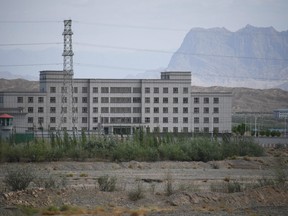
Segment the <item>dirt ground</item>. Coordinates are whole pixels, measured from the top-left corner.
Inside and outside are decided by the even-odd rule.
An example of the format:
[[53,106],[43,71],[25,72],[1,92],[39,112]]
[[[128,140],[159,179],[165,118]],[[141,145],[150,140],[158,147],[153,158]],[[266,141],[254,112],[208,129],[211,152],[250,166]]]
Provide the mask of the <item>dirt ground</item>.
[[[69,161],[38,163],[31,164],[39,177],[44,181],[52,177],[58,183],[51,188],[39,187],[40,182],[32,182],[25,191],[11,192],[4,186],[3,181],[7,169],[18,166],[19,168],[28,164],[10,163],[0,163],[0,180],[1,184],[0,209],[0,215],[23,215],[23,212],[29,215],[33,215],[33,209],[37,210],[36,215],[141,215],[262,215],[287,215],[288,209],[288,186],[272,185],[259,186],[259,179],[274,179],[277,168],[277,158],[281,157],[288,164],[288,150],[268,149],[265,157],[236,157],[225,161],[195,162],[173,162],[169,161],[157,162],[140,162],[134,161],[117,163],[109,162],[77,162]],[[99,189],[98,178],[106,175],[116,178],[116,190],[112,192],[104,192]],[[143,198],[133,201],[129,194],[141,190]],[[232,185],[238,191],[233,193],[227,193],[227,185]],[[285,169],[287,174],[287,165]]]

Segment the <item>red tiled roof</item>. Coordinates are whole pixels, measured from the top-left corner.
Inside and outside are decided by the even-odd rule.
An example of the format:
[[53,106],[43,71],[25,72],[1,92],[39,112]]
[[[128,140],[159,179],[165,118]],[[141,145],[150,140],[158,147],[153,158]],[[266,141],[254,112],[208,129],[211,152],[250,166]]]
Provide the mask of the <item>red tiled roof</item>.
[[13,118],[13,116],[6,114],[2,114],[1,116],[0,114],[0,118]]

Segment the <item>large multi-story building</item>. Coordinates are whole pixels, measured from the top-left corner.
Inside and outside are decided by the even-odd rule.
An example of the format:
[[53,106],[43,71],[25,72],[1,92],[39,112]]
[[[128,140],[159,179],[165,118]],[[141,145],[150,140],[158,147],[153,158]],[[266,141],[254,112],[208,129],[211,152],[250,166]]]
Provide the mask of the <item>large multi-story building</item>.
[[71,20],[64,20],[64,30],[63,71],[40,71],[40,87],[39,92],[0,92],[0,113],[11,114],[14,118],[14,131],[18,133],[28,131],[46,131],[65,130],[69,131],[84,130],[107,134],[116,133],[122,133],[131,134],[135,128],[143,128],[147,131],[164,133],[168,132],[181,133],[198,132],[217,133],[231,132],[231,93],[192,93],[191,80],[191,72],[161,72],[161,79],[73,79],[73,61]]
[[[141,127],[147,131],[164,133],[171,132],[177,133],[204,132],[210,133],[215,132],[222,133],[231,132],[231,105],[232,97],[231,93],[223,93],[192,92],[190,72],[161,72],[161,79],[74,79],[72,74],[68,76],[64,71],[40,71],[40,88],[39,92],[0,92],[0,113],[7,113],[14,116],[14,131],[19,132],[41,130],[47,131],[62,130],[85,130],[108,134],[115,133],[133,133],[134,129]],[[65,85],[65,83],[72,83],[72,85]]]

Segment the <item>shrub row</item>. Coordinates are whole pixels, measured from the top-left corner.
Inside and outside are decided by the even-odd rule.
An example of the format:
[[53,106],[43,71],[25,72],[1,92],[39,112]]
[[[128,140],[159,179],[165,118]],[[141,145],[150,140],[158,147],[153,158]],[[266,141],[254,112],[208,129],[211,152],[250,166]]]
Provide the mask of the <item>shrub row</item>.
[[76,160],[84,160],[90,158],[102,160],[121,161],[129,161],[133,160],[142,161],[157,161],[161,160],[184,161],[202,161],[221,160],[233,156],[261,156],[263,153],[263,148],[254,143],[252,139],[236,138],[222,142],[205,137],[193,137],[195,138],[181,136],[179,137],[168,134],[165,136],[161,136],[153,134],[146,134],[142,135],[136,134],[132,137],[123,139],[112,136],[104,136],[92,137],[89,140],[82,135],[81,139],[71,139],[67,136],[54,138],[49,141],[37,139],[33,142],[28,143],[14,144],[1,142],[1,161],[13,162],[24,161],[35,162],[65,160],[69,159]]

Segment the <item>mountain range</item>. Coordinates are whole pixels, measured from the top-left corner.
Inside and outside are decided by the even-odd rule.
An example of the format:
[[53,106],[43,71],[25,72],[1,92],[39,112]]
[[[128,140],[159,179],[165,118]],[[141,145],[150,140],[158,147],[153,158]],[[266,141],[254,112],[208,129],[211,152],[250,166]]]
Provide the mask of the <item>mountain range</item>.
[[252,87],[253,88],[280,88],[288,90],[288,31],[277,32],[273,27],[256,27],[249,25],[233,33],[225,28],[213,28],[209,29],[197,28],[193,28],[185,37],[179,49],[175,52],[170,61],[167,70],[178,71],[192,71],[192,75],[193,85],[208,86]]

